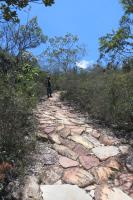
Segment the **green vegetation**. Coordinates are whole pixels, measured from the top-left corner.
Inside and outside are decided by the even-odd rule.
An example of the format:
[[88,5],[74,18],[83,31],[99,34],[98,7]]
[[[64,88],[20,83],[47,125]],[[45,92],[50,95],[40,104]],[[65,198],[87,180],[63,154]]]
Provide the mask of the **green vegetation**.
[[[122,0],[120,1],[124,9],[124,13],[120,21],[118,29],[100,38],[100,53],[99,64],[95,64],[91,70],[87,70],[79,69],[76,65],[85,53],[85,48],[79,44],[79,38],[69,33],[64,36],[49,38],[44,35],[35,17],[30,20],[24,26],[20,23],[17,15],[18,9],[21,10],[31,3],[43,2],[45,6],[50,6],[54,4],[54,0],[24,0],[20,1],[12,0],[0,0],[1,17],[1,21],[6,20],[0,26],[0,87],[0,175],[0,198],[4,199],[3,195],[5,179],[8,184],[8,178],[1,173],[2,167],[6,172],[15,166],[22,167],[25,160],[25,155],[35,147],[35,139],[36,123],[33,112],[39,100],[45,93],[45,85],[46,71],[51,72],[54,84],[54,89],[62,90],[62,100],[66,99],[77,105],[81,110],[89,113],[90,117],[103,121],[110,125],[116,125],[120,128],[129,131],[133,130],[133,56],[133,38],[132,29],[133,21],[132,17],[133,9],[133,0]],[[42,43],[45,44],[43,53],[41,55],[39,61],[28,51],[37,47]],[[39,64],[44,67],[45,71],[42,71]],[[104,59],[104,68],[102,63],[101,63]]]
[[85,54],[85,50],[84,46],[79,44],[79,38],[76,36],[70,33],[65,34],[67,35],[50,38],[46,41],[45,48],[43,52],[40,57],[40,62],[45,64],[41,65],[43,66],[45,70],[56,73],[64,72],[66,73],[70,70],[74,68],[75,66],[76,61],[80,60],[81,57]]
[[14,22],[18,22],[19,20],[17,13],[18,10],[22,10],[23,9],[31,3],[39,3],[37,2],[41,3],[40,2],[44,4],[46,6],[52,6],[50,5],[54,4],[54,0],[0,0],[0,8],[3,18],[8,21],[13,20]]
[[118,128],[129,130],[133,130],[133,89],[132,91],[133,85],[133,71],[127,72],[126,73],[122,70],[112,70],[110,69],[104,70],[100,67],[98,67],[89,72],[85,72],[77,73],[73,72],[64,78],[60,79],[60,85],[63,86],[62,90],[67,91],[62,93],[62,98],[69,100],[74,103],[82,110],[89,113],[90,117],[106,122],[109,125],[117,125],[117,129]]
[[[8,184],[8,172],[11,168],[10,166],[14,167],[18,170],[19,169],[23,169],[27,153],[34,149],[35,145],[35,141],[36,121],[34,118],[33,110],[41,97],[45,94],[45,88],[44,84],[46,76],[45,72],[41,71],[36,58],[27,50],[33,48],[39,45],[42,41],[44,37],[37,23],[36,18],[32,18],[26,25],[20,25],[9,23],[2,25],[1,30],[1,34],[0,41],[2,44],[0,52],[0,118],[0,169],[5,166],[9,163],[9,167],[5,171],[7,176],[3,176],[6,174],[0,171],[0,197],[4,195],[3,193],[4,189],[2,186]],[[28,37],[24,38],[26,33]],[[4,34],[5,29],[8,31]],[[14,173],[17,173],[16,169]]]

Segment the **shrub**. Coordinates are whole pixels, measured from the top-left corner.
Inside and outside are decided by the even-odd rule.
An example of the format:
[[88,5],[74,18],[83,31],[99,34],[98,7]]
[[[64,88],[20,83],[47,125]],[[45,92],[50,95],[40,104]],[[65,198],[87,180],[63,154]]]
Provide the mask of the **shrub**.
[[121,70],[108,70],[102,71],[92,70],[94,71],[83,73],[73,74],[69,74],[65,80],[64,78],[64,84],[60,84],[66,86],[61,89],[66,91],[63,93],[62,97],[74,102],[83,110],[87,111],[92,117],[101,120],[103,120],[109,124],[117,124],[120,128],[124,128],[129,130],[133,128],[133,89],[132,91],[133,85],[133,81],[132,77],[133,75],[133,71],[125,72]]

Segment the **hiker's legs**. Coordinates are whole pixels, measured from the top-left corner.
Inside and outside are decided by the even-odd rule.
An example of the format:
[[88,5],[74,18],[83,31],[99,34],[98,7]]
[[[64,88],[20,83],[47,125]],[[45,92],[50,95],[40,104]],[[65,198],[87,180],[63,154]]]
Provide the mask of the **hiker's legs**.
[[50,97],[49,88],[47,88],[47,97],[49,98]]
[[52,91],[51,87],[48,87],[47,90],[47,95],[48,99],[50,97],[52,97]]
[[50,86],[49,90],[49,94],[51,98],[52,96],[52,90]]

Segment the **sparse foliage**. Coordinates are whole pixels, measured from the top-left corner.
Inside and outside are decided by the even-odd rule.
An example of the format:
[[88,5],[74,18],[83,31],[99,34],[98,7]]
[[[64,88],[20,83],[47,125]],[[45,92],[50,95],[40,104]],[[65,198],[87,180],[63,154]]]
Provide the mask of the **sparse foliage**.
[[1,14],[1,18],[3,18],[8,21],[12,20],[16,22],[18,22],[19,21],[17,13],[17,11],[23,9],[31,3],[42,3],[46,6],[52,6],[50,5],[54,4],[54,0],[0,0],[0,6]]
[[47,45],[40,57],[40,62],[44,68],[44,69],[56,72],[66,72],[74,67],[75,67],[77,61],[83,56],[85,52],[85,48],[77,43],[79,41],[78,37],[68,33],[63,37],[59,37],[49,38],[46,44]]

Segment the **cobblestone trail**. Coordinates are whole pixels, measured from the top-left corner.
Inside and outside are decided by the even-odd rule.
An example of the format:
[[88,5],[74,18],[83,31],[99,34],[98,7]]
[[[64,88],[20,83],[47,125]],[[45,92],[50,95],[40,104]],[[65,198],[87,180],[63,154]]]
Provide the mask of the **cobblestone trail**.
[[[127,144],[122,144],[121,140],[117,139],[109,129],[95,128],[94,124],[88,123],[88,119],[68,105],[62,103],[59,99],[59,93],[54,93],[53,98],[40,102],[35,113],[38,120],[37,144],[36,151],[32,155],[32,163],[27,170],[27,174],[31,182],[35,179],[39,182],[39,186],[35,188],[35,183],[26,189],[27,199],[62,200],[129,200],[133,199],[133,158],[130,149],[131,147]],[[35,192],[35,191],[40,193],[35,198]]]

